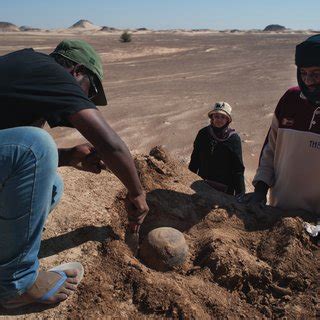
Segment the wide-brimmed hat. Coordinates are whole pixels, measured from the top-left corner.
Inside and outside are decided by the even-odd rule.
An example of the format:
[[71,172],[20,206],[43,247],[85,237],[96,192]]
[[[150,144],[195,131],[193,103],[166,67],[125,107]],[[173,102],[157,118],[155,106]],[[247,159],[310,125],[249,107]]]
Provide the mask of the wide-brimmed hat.
[[95,76],[95,84],[97,88],[98,94],[91,99],[96,105],[102,106],[107,104],[107,101],[102,84],[103,77],[103,73],[102,60],[92,46],[86,42],[82,40],[62,40],[55,49],[50,55],[60,55],[74,62],[82,65],[92,72]]
[[231,114],[232,110],[232,107],[226,102],[220,101],[222,102],[216,102],[213,107],[208,113],[208,116],[210,119],[213,113],[221,113],[227,115],[229,118],[230,123],[232,120]]

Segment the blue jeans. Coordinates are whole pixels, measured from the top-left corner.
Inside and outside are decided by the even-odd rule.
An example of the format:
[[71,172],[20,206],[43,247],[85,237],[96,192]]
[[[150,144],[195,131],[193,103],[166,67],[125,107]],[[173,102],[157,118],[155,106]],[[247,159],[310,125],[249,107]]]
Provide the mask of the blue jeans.
[[58,155],[56,144],[51,137],[45,130],[33,127],[19,127],[8,129],[0,130],[0,303],[28,290],[37,278],[39,264],[38,257],[43,227],[49,213],[59,201],[63,191],[63,184],[61,178],[57,175]]

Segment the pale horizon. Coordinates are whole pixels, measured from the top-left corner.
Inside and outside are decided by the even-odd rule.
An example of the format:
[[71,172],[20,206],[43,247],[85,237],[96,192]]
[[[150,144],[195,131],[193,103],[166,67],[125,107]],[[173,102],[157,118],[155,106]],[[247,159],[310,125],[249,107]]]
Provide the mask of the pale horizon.
[[81,19],[87,20],[98,26],[106,26],[121,29],[130,29],[145,28],[155,30],[186,29],[207,29],[218,30],[237,29],[241,30],[262,29],[271,24],[278,24],[292,30],[320,30],[318,15],[320,8],[320,1],[310,0],[304,2],[295,0],[290,1],[281,1],[271,0],[261,3],[254,0],[246,0],[242,1],[228,0],[223,2],[214,0],[200,0],[196,2],[190,0],[180,1],[164,0],[160,2],[151,2],[144,0],[131,1],[127,0],[121,1],[110,1],[94,0],[90,2],[82,0],[76,0],[65,1],[57,0],[53,3],[36,0],[30,0],[24,3],[18,0],[13,0],[0,5],[0,21],[12,23],[18,26],[27,26],[44,29],[51,29],[68,28]]

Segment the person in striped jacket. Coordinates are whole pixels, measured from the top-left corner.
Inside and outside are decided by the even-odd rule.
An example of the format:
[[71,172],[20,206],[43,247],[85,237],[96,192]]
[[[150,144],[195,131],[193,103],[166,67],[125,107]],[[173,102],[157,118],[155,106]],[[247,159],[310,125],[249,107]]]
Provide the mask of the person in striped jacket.
[[298,86],[289,89],[281,98],[275,110],[270,128],[261,151],[259,163],[253,182],[255,189],[253,193],[246,196],[249,203],[265,203],[268,190],[270,189],[269,204],[284,210],[305,210],[320,216],[320,93],[320,33],[309,38],[296,46],[295,61],[297,68],[297,76]]

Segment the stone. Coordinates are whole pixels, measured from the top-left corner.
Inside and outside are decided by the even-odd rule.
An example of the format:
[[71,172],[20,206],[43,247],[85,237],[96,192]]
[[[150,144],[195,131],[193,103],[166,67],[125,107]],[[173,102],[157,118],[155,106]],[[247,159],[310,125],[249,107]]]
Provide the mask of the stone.
[[142,242],[140,249],[140,257],[145,264],[149,267],[156,270],[161,271],[168,271],[178,267],[182,265],[185,261],[187,257],[189,250],[188,246],[182,233],[176,229],[169,227],[162,227],[151,230]]
[[169,162],[169,157],[168,153],[162,145],[159,145],[154,147],[150,150],[149,155],[154,157],[156,159],[165,163]]

